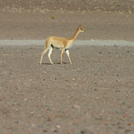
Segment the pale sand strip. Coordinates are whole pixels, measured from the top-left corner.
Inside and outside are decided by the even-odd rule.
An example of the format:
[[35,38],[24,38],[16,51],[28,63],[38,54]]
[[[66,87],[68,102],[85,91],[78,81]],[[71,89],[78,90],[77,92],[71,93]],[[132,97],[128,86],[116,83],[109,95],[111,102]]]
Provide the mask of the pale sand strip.
[[[110,46],[115,46],[113,45],[122,46],[134,46],[134,42],[127,41],[123,40],[77,40],[71,45],[93,45],[97,46],[95,45],[101,46],[105,46],[103,45]],[[45,42],[45,40],[0,40],[0,45],[41,45],[43,46]]]

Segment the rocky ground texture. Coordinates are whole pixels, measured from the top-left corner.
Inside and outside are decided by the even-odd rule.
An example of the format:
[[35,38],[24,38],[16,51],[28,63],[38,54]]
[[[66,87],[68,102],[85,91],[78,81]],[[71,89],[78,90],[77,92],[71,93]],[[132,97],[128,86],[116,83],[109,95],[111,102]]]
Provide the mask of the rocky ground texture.
[[[110,44],[107,44],[99,46],[97,44],[91,45],[75,45],[70,48],[70,53],[73,64],[70,64],[66,53],[63,58],[63,65],[60,64],[60,51],[55,49],[52,54],[52,60],[55,64],[51,66],[46,53],[44,56],[42,65],[39,64],[41,54],[45,44],[39,45],[6,45],[0,44],[0,128],[0,134],[42,134],[46,133],[51,134],[57,133],[58,134],[134,134],[134,50],[134,46],[119,46],[115,44],[112,46],[106,46]],[[86,30],[85,32],[80,34],[77,39],[82,40],[125,40],[134,42],[134,0],[99,0],[72,0],[68,1],[62,0],[41,0],[37,1],[33,0],[26,1],[16,0],[0,0],[0,39],[3,40],[44,40],[49,36],[53,35],[58,36],[62,36],[67,38],[71,38],[80,23]]]

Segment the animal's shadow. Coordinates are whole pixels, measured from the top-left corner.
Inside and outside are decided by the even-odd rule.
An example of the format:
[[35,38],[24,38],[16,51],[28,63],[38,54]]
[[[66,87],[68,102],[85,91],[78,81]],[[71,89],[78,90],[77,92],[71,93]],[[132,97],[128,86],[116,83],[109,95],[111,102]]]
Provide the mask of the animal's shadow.
[[[65,62],[62,62],[62,64],[61,63],[59,62],[52,64],[55,65],[57,65],[55,64],[60,65],[61,64],[62,65],[63,64],[69,64]],[[42,65],[52,65],[51,63],[42,63]],[[38,64],[40,64],[39,62]]]

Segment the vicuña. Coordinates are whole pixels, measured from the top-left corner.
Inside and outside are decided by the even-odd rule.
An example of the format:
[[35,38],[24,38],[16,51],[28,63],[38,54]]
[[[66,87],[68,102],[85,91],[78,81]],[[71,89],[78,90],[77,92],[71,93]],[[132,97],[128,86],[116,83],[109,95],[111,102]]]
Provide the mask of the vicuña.
[[71,39],[63,38],[64,37],[59,37],[51,36],[47,38],[45,44],[45,48],[43,52],[42,53],[40,61],[40,64],[42,64],[42,60],[44,55],[47,51],[49,48],[48,57],[50,61],[52,65],[53,63],[51,59],[51,56],[53,48],[57,48],[62,50],[61,55],[61,65],[62,63],[63,57],[64,51],[65,51],[69,59],[70,63],[71,64],[72,64],[69,53],[69,48],[76,38],[77,36],[80,32],[84,32],[85,30],[80,26],[82,25],[79,25],[74,35]]

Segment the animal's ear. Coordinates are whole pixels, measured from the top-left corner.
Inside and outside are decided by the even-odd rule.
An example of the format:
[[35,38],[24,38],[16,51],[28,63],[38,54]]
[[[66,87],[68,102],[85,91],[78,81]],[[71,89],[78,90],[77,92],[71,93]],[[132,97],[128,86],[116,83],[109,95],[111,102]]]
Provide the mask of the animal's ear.
[[81,27],[81,24],[78,26]]

